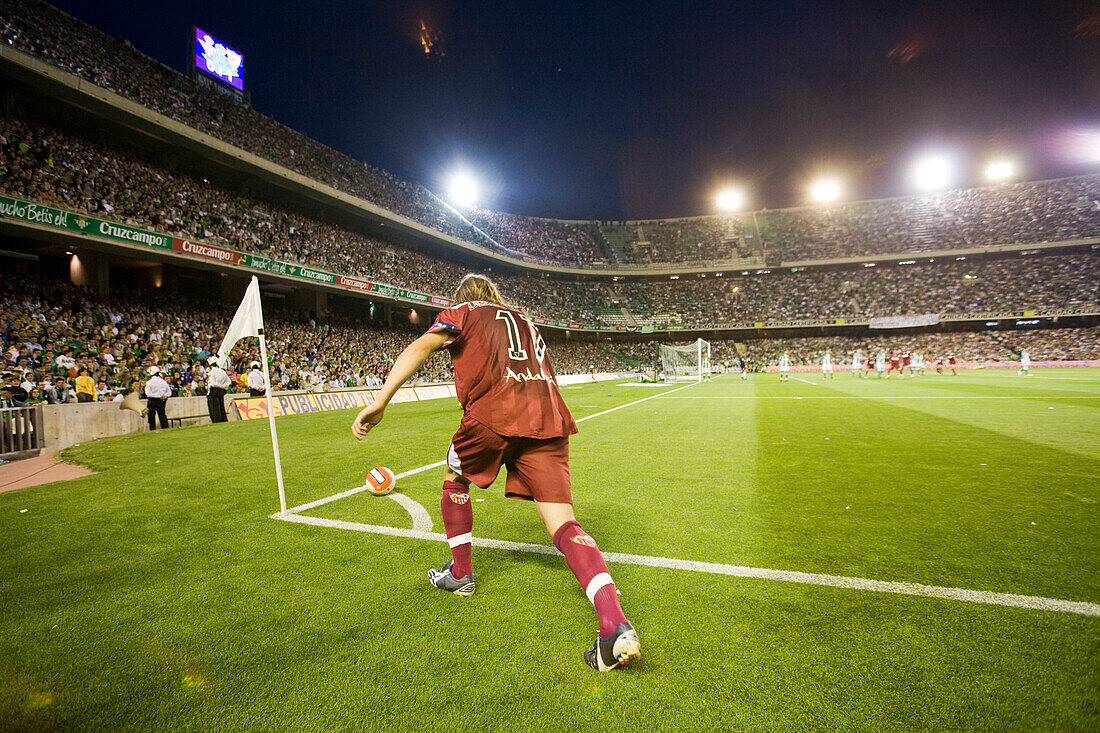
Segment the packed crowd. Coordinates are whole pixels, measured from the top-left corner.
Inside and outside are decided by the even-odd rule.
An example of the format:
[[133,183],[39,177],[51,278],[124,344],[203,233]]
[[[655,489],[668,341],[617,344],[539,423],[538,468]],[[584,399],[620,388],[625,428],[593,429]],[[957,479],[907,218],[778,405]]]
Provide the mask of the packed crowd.
[[114,38],[40,0],[7,0],[0,8],[3,41],[43,59],[71,73],[191,127],[313,179],[362,198],[442,232],[477,242],[477,234],[427,190],[323,145],[226,96],[213,91],[138,51],[128,41]]
[[[1022,349],[1027,349],[1035,362],[1069,360],[1100,360],[1100,327],[1038,330],[963,332],[907,335],[903,334],[863,338],[839,337],[817,337],[792,339],[746,340],[748,361],[759,367],[776,366],[782,353],[787,353],[792,365],[820,364],[824,353],[829,352],[834,365],[851,366],[853,355],[857,350],[865,358],[880,351],[888,354],[904,350],[921,354],[928,358],[954,353],[962,363],[974,363],[1018,360]],[[720,342],[719,361],[734,364],[731,342]]]
[[[593,324],[597,311],[626,306],[640,325],[693,325],[927,313],[953,313],[1096,307],[1100,302],[1100,255],[1085,254],[986,261],[969,260],[845,270],[778,271],[749,277],[687,278],[673,281],[608,283],[561,280],[535,275],[494,274],[510,298],[533,315],[553,320]],[[47,124],[0,114],[0,191],[183,236],[298,263],[447,296],[466,269],[226,190],[205,181],[142,162],[133,156]]]
[[[208,357],[217,351],[235,308],[178,298],[165,299],[162,294],[128,290],[103,300],[72,284],[20,282],[0,277],[0,339],[3,369],[2,406],[63,402],[120,400],[128,391],[143,389],[149,366],[157,365],[176,396],[205,395]],[[266,315],[271,384],[278,390],[322,390],[380,385],[398,353],[423,330],[415,326],[391,327],[345,316],[328,315],[320,322],[311,316],[268,308]],[[619,363],[609,351],[589,343],[566,341],[551,346],[557,372],[564,374],[616,368]],[[248,340],[239,342],[230,355],[228,369],[238,392],[247,392],[245,377],[250,363],[259,358],[257,343]],[[453,375],[446,354],[434,354],[415,377],[417,382],[449,381]]]
[[[0,190],[13,195],[123,221],[128,224],[338,273],[358,276],[439,295],[448,295],[467,270],[456,265],[415,252],[219,187],[207,181],[143,161],[125,150],[92,141],[82,135],[39,121],[0,113]],[[595,317],[569,283],[549,282],[534,275],[497,275],[502,284],[529,312],[548,319],[593,322]]]
[[1052,242],[1100,236],[1100,176],[1092,175],[1045,182],[1018,183],[885,200],[841,204],[826,208],[805,208],[760,212],[761,231],[766,247],[777,250],[785,261],[792,261],[875,254],[983,247],[1017,243]]
[[472,223],[512,254],[570,264],[606,263],[609,259],[601,253],[599,246],[587,225],[503,213],[482,209],[471,209],[468,214]]
[[[1100,175],[1046,182],[1012,184],[887,200],[850,203],[824,208],[766,210],[738,217],[707,217],[631,224],[639,242],[649,242],[645,248],[614,253],[600,245],[607,238],[598,229],[624,225],[565,222],[484,211],[470,213],[475,227],[425,189],[324,146],[142,54],[125,41],[113,38],[39,0],[8,0],[0,9],[0,33],[5,42],[187,125],[307,176],[441,231],[485,247],[551,261],[576,264],[603,263],[609,258],[645,262],[688,262],[726,260],[731,256],[730,242],[748,234],[786,261],[1073,239],[1100,235]],[[211,216],[226,215],[225,209],[210,209]],[[317,244],[309,253],[316,255],[323,247]],[[257,214],[261,227],[266,214]]]
[[721,278],[692,278],[673,281],[616,283],[615,296],[634,314],[638,323],[694,325],[836,318],[857,318],[934,313],[943,315],[1031,310],[1094,309],[1100,307],[1100,253],[1055,256],[1036,256],[991,260],[965,260],[915,265],[834,270],[774,271],[766,274]]

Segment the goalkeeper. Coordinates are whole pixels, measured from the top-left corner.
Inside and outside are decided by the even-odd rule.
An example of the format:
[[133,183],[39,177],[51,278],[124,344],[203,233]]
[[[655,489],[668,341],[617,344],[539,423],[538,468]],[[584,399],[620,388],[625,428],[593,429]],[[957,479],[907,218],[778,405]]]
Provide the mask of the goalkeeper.
[[374,402],[359,413],[352,425],[352,433],[360,440],[383,419],[385,408],[398,389],[415,374],[433,352],[447,347],[453,362],[457,394],[464,413],[448,451],[440,509],[453,558],[441,568],[428,570],[429,581],[437,588],[467,597],[476,591],[471,562],[473,512],[469,494],[470,482],[484,489],[494,482],[502,465],[506,468],[505,496],[530,500],[598,614],[599,626],[596,643],[583,654],[588,665],[603,672],[640,658],[640,641],[631,623],[624,617],[609,570],[594,540],[582,529],[573,512],[568,459],[568,436],[578,429],[560,393],[544,340],[529,317],[504,303],[494,284],[486,278],[467,274],[457,289],[454,306],[440,313],[433,325],[398,356]]

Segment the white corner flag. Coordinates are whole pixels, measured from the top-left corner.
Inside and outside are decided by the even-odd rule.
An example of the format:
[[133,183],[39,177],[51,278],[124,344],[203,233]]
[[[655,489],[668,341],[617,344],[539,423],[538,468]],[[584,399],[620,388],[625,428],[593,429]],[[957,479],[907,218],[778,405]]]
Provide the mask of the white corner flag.
[[258,279],[253,276],[240,305],[218,350],[219,362],[224,366],[235,343],[242,338],[254,336],[258,336],[260,346],[262,371],[264,376],[266,404],[272,442],[281,513],[286,513],[286,505],[279,447],[272,405],[270,380]]
[[218,350],[219,361],[224,365],[229,354],[235,343],[242,338],[262,335],[264,327],[260,297],[258,279],[253,276],[240,305]]

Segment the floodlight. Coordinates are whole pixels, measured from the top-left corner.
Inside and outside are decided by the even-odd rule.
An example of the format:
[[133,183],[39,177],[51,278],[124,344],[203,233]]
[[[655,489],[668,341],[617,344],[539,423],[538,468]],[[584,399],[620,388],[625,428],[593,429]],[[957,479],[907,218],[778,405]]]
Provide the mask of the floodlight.
[[813,183],[811,187],[811,195],[814,200],[820,202],[830,202],[839,199],[841,192],[841,187],[840,183],[837,179],[829,178],[824,178]]
[[716,198],[716,201],[719,208],[725,211],[736,211],[742,208],[744,204],[744,196],[741,190],[734,188],[726,188],[719,192]]
[[988,163],[986,169],[986,176],[989,181],[996,182],[1005,181],[1011,179],[1016,174],[1015,167],[1012,161],[1006,160],[996,160]]
[[467,207],[473,206],[478,201],[478,185],[474,178],[469,174],[465,172],[458,172],[453,175],[450,180],[448,197],[450,202],[456,206]]
[[948,157],[943,154],[932,154],[919,159],[914,165],[911,173],[912,181],[919,189],[928,191],[946,188],[950,183],[952,178],[953,166]]

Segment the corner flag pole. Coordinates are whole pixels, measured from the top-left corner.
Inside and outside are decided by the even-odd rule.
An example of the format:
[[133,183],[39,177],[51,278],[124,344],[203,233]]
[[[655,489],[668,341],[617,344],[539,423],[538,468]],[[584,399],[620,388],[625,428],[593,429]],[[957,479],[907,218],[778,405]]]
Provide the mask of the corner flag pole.
[[280,502],[280,514],[286,514],[286,504],[280,454],[271,396],[272,388],[270,381],[270,372],[267,358],[266,341],[262,325],[258,332],[261,356],[261,361],[264,378],[266,403],[272,441],[274,459]]
[[258,279],[253,275],[243,299],[218,350],[219,362],[225,366],[234,344],[241,338],[255,336],[259,338],[267,411],[269,422],[280,502],[280,514],[286,514],[286,503],[279,447],[271,397],[272,387],[270,380],[260,294]]

